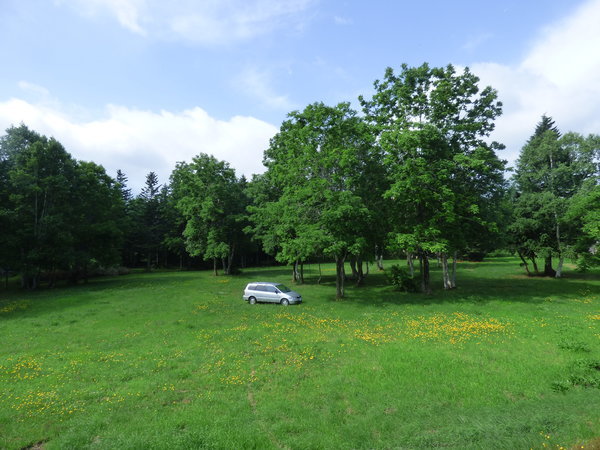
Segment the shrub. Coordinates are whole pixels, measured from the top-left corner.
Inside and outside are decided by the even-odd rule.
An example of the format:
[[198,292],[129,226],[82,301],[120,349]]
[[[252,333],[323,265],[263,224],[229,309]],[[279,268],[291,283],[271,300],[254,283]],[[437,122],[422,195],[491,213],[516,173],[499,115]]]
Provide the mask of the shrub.
[[417,280],[409,273],[408,269],[401,267],[397,265],[392,265],[389,270],[389,272],[387,275],[390,283],[398,290],[405,292],[418,292],[419,288]]

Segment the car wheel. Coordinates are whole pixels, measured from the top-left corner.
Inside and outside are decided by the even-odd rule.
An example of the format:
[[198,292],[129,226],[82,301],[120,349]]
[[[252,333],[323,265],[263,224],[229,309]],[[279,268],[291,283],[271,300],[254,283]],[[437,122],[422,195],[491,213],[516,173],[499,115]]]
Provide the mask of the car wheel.
[[254,297],[249,297],[249,304],[253,305],[256,304],[256,298]]
[[282,300],[281,298],[280,304],[284,306],[288,306],[289,304],[289,300],[285,298],[283,298]]

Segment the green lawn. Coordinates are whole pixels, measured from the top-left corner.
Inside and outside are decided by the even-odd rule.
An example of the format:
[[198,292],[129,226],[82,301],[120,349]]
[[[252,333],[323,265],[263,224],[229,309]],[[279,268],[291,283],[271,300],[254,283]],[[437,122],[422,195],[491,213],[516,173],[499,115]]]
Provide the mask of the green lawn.
[[290,268],[247,269],[237,277],[213,277],[210,272],[159,272],[93,280],[91,284],[30,292],[0,289],[0,448],[17,449],[29,446],[37,448],[427,448],[431,447],[505,449],[600,447],[600,272],[584,275],[568,270],[564,279],[525,278],[515,259],[499,258],[483,263],[460,263],[456,291],[441,292],[440,272],[434,269],[435,290],[431,296],[397,293],[388,286],[383,274],[372,271],[365,287],[347,287],[347,299],[335,302],[334,267],[323,265],[324,283],[316,285],[316,266],[307,267],[307,284],[295,287],[306,300],[301,306],[249,305],[240,298],[245,284],[253,279],[289,282]]

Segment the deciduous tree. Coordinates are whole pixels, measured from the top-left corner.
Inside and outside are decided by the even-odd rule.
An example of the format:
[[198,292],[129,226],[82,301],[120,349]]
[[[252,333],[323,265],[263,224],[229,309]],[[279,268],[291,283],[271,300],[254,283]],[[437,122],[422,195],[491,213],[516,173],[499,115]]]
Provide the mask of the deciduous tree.
[[410,252],[416,252],[420,258],[422,291],[429,292],[429,255],[438,253],[443,260],[445,288],[455,287],[454,276],[448,272],[447,256],[467,248],[471,234],[492,231],[495,227],[490,215],[484,214],[489,204],[499,201],[502,188],[502,172],[505,164],[497,158],[495,151],[503,147],[496,143],[488,144],[485,140],[494,128],[494,120],[501,112],[501,103],[497,101],[497,92],[490,87],[479,90],[479,80],[468,68],[459,73],[452,65],[442,68],[432,68],[427,64],[414,68],[404,65],[397,76],[391,68],[386,69],[383,80],[374,82],[375,92],[371,100],[360,98],[366,116],[376,129],[377,139],[382,148],[390,179],[390,186],[385,195],[394,214],[390,246]]

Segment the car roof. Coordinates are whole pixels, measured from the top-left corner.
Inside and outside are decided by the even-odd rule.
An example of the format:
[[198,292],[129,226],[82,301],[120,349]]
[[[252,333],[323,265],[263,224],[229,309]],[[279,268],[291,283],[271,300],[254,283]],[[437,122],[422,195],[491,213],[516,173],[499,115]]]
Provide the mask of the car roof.
[[252,282],[248,284],[257,284],[270,285],[274,285],[274,286],[282,284],[283,283],[273,282],[258,281],[256,282]]

